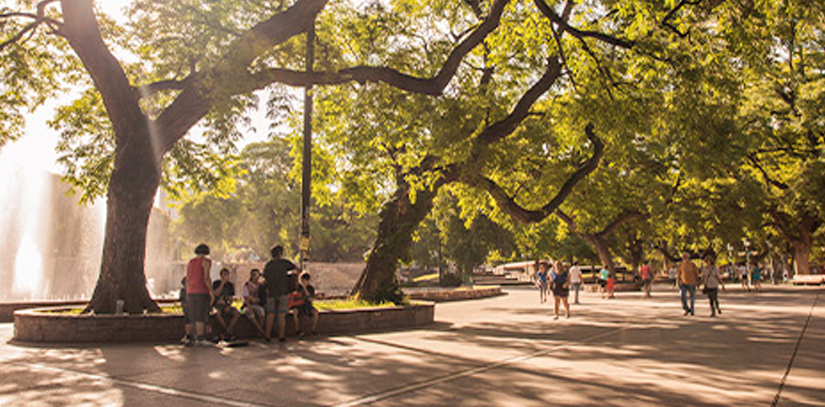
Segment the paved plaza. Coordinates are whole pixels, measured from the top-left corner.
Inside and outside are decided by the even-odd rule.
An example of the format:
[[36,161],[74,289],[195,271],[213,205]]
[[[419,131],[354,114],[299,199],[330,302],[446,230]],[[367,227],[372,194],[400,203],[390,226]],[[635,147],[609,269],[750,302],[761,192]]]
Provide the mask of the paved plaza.
[[825,296],[816,288],[769,288],[759,294],[732,290],[720,294],[722,317],[710,318],[706,297],[699,295],[696,317],[683,317],[676,290],[659,287],[649,300],[636,293],[620,293],[616,300],[603,300],[588,292],[570,319],[552,320],[552,304],[539,304],[537,291],[526,288],[507,289],[507,295],[481,300],[438,304],[435,324],[427,329],[330,337],[268,345],[258,342],[239,348],[185,348],[176,344],[143,344],[64,347],[38,347],[10,344],[12,324],[0,324],[0,406],[246,406],[641,406],[825,406]]

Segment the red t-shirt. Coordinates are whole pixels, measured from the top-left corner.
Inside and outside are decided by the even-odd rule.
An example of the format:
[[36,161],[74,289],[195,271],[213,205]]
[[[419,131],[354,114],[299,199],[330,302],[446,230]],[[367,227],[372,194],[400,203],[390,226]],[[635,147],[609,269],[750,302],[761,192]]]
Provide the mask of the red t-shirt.
[[640,269],[641,279],[646,280],[650,278],[651,268],[649,265],[643,265]]
[[187,268],[187,294],[208,294],[210,290],[207,286],[204,277],[203,263],[204,259],[203,257],[198,257],[189,261]]

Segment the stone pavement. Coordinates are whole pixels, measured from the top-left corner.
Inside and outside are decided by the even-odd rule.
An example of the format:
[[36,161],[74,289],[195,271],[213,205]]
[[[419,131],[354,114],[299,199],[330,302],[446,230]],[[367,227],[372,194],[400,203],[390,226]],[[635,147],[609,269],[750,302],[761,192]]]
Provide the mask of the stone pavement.
[[12,325],[0,323],[0,406],[240,406],[551,406],[688,406],[711,405],[738,406],[825,406],[825,297],[818,288],[771,288],[759,294],[733,290],[719,294],[724,315],[711,320],[705,296],[698,296],[696,317],[683,317],[676,292],[659,286],[649,300],[636,293],[620,293],[616,300],[604,300],[586,293],[570,319],[552,320],[552,304],[539,304],[537,291],[525,288],[507,289],[508,295],[482,300],[438,304],[435,325],[428,329],[331,337],[267,345],[257,342],[242,348],[185,348],[175,344],[146,344],[69,347],[31,347],[7,343],[12,335]]

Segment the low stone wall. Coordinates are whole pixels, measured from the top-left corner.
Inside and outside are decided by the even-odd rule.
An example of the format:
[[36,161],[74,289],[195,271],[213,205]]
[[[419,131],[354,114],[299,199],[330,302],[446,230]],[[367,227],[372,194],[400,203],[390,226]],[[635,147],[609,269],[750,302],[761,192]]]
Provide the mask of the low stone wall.
[[[53,300],[49,301],[25,301],[0,303],[0,323],[14,322],[14,311],[39,308],[66,307],[77,307],[84,306],[89,302],[86,300],[73,301],[59,300]],[[178,300],[170,299],[155,299],[160,304],[167,304],[176,302]]]
[[[14,340],[21,342],[46,343],[92,343],[115,342],[170,342],[179,340],[184,334],[184,322],[182,314],[110,315],[74,315],[46,312],[42,311],[67,309],[65,306],[56,308],[19,310],[14,313]],[[434,323],[434,303],[416,302],[409,306],[329,311],[321,311],[319,319],[319,330],[321,334],[336,334],[414,328],[428,325]],[[243,338],[252,338],[260,336],[246,316],[241,316],[235,331],[237,336]],[[294,335],[295,330],[289,317],[287,335]],[[213,320],[213,327],[217,333],[221,331]]]
[[420,300],[436,302],[442,302],[468,300],[493,297],[504,294],[499,286],[476,287],[466,288],[432,290],[416,291],[406,292],[409,298],[415,300]]

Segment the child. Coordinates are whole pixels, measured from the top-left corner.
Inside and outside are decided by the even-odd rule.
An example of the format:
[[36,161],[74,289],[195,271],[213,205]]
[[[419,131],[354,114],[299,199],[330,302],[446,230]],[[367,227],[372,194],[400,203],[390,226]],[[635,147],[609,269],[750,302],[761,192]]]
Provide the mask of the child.
[[305,330],[301,329],[300,318],[301,316],[312,317],[311,335],[317,335],[317,331],[319,318],[319,311],[312,305],[312,300],[315,296],[315,289],[310,282],[310,274],[306,272],[300,275],[297,290],[304,302],[296,307],[296,311],[293,315],[295,326],[299,333],[299,336],[302,337],[306,335]]

